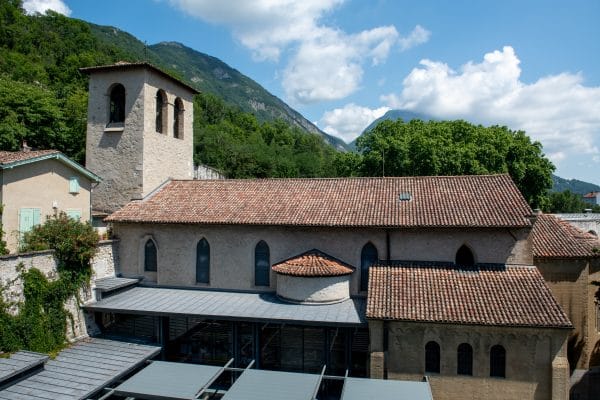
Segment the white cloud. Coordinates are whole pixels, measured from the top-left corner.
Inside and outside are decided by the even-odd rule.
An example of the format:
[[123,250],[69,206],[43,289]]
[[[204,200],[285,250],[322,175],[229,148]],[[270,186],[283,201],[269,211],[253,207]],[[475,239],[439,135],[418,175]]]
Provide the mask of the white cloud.
[[23,8],[27,14],[31,14],[38,13],[45,14],[47,10],[51,10],[64,15],[70,15],[71,11],[67,5],[61,0],[25,0],[23,3]]
[[358,89],[362,80],[365,64],[370,63],[375,66],[385,61],[394,45],[405,49],[427,41],[430,33],[418,25],[409,36],[400,40],[395,26],[382,26],[353,33],[349,33],[321,23],[322,17],[342,4],[344,0],[258,0],[250,2],[245,0],[215,2],[211,0],[169,0],[170,4],[189,14],[208,22],[226,26],[231,29],[235,38],[252,52],[256,60],[277,62],[285,55],[287,65],[283,68],[282,83],[287,98],[295,103],[310,103],[344,98]]
[[419,25],[417,25],[409,35],[405,37],[401,37],[398,41],[400,46],[401,51],[405,51],[411,48],[416,46],[427,42],[431,36],[431,32],[427,30]]
[[513,129],[521,129],[544,145],[544,151],[558,164],[576,155],[587,154],[590,160],[600,153],[600,88],[584,86],[582,74],[565,73],[543,77],[530,85],[521,81],[520,61],[511,46],[486,54],[480,63],[469,62],[456,71],[444,63],[424,59],[404,80],[402,93],[381,96],[382,101],[390,107],[406,109],[428,114],[440,118],[463,118],[477,123],[506,125]]
[[318,124],[326,133],[333,135],[342,139],[348,143],[357,138],[369,124],[389,111],[389,107],[382,107],[375,109],[359,106],[353,103],[349,103],[342,108],[340,108],[325,112]]

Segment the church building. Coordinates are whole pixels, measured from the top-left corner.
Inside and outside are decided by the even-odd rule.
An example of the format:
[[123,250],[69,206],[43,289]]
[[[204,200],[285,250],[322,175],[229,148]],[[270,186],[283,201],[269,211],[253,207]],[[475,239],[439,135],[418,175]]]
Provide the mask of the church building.
[[83,69],[90,75],[89,121],[86,150],[87,168],[104,179],[93,193],[93,209],[105,213],[119,242],[117,275],[133,285],[107,288],[99,301],[84,306],[102,336],[160,343],[164,360],[223,365],[232,357],[237,367],[246,367],[253,359],[258,369],[319,373],[324,366],[327,375],[430,381],[433,399],[567,399],[569,390],[568,337],[574,327],[534,265],[531,233],[537,217],[508,175],[306,179],[192,180],[193,89],[143,62]]

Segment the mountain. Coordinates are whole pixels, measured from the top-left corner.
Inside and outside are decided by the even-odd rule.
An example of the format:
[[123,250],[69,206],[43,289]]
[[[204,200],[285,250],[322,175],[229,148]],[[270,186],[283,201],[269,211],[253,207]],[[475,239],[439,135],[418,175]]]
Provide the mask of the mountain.
[[569,189],[573,193],[580,194],[582,195],[594,191],[600,191],[600,186],[595,184],[575,179],[565,179],[555,175],[553,175],[552,178],[553,182],[553,186],[551,190],[554,192],[561,192]]
[[[367,126],[359,136],[361,136],[375,127],[380,122],[386,120],[394,120],[401,119],[404,121],[409,121],[415,119],[419,119],[425,121],[433,120],[437,120],[436,118],[423,114],[417,113],[407,110],[390,110]],[[352,149],[356,149],[356,142],[357,138],[348,145]]]
[[298,127],[307,132],[319,134],[330,144],[339,150],[347,150],[348,146],[342,140],[323,132],[299,113],[290,107],[284,102],[270,93],[255,81],[218,59],[185,46],[176,42],[163,42],[148,46],[130,34],[113,27],[90,24],[92,32],[101,42],[117,46],[127,53],[150,62],[188,83],[204,93],[211,93],[224,99],[226,103],[233,105],[245,112],[249,112],[255,115],[259,121],[271,121],[280,119]]

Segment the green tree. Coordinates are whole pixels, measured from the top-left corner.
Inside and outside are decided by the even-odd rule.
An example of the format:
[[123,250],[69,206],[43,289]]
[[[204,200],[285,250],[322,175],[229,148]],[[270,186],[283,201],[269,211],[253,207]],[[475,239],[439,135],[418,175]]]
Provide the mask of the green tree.
[[487,127],[471,124],[465,121],[427,121],[413,120],[409,122],[385,120],[357,140],[357,148],[362,156],[359,167],[360,174],[366,176],[458,175],[477,174],[509,173],[527,201],[534,207],[545,205],[547,191],[552,185],[551,175],[554,167],[542,152],[542,145],[538,142],[533,142],[523,131],[512,131],[505,127],[495,126]]
[[593,205],[584,201],[581,195],[574,193],[569,190],[566,190],[561,192],[552,192],[548,194],[549,199],[547,204],[544,208],[544,212],[557,213],[580,213],[587,209],[592,209],[593,212],[600,212],[600,205]]

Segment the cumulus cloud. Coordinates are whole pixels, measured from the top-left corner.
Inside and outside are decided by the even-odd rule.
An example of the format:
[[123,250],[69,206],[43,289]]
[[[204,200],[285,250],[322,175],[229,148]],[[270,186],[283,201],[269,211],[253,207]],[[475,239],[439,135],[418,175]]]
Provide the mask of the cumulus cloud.
[[428,40],[429,32],[418,25],[406,38],[400,38],[395,26],[382,26],[353,33],[349,33],[321,23],[322,17],[342,4],[344,0],[258,0],[250,2],[244,0],[215,2],[211,0],[169,0],[170,4],[189,14],[208,22],[227,26],[231,29],[235,38],[252,52],[256,60],[278,62],[284,53],[288,57],[282,75],[282,84],[287,97],[291,101],[304,104],[344,98],[358,89],[362,80],[365,64],[369,63],[374,66],[385,62],[392,48],[407,49]]
[[427,42],[430,38],[431,32],[427,30],[419,25],[417,25],[409,35],[405,37],[401,37],[398,42],[400,46],[401,51],[405,51],[411,48],[416,46]]
[[356,139],[365,128],[371,123],[385,114],[390,108],[386,106],[374,109],[360,106],[350,103],[341,108],[325,112],[318,124],[326,133],[333,135],[342,139],[348,143]]
[[543,144],[545,152],[558,164],[574,154],[587,154],[591,160],[600,153],[600,88],[585,86],[581,74],[565,73],[543,77],[532,83],[525,83],[520,80],[521,71],[520,62],[513,48],[508,46],[486,54],[480,63],[469,62],[456,71],[444,63],[430,60],[422,60],[419,67],[413,69],[403,82],[403,88],[400,94],[390,94],[380,97],[389,107],[413,110],[440,118],[461,118],[484,124],[502,124],[514,129],[521,129]]
[[32,14],[37,13],[45,14],[47,10],[51,10],[64,15],[70,15],[71,11],[69,7],[61,0],[25,0],[23,3],[23,8],[28,14]]

